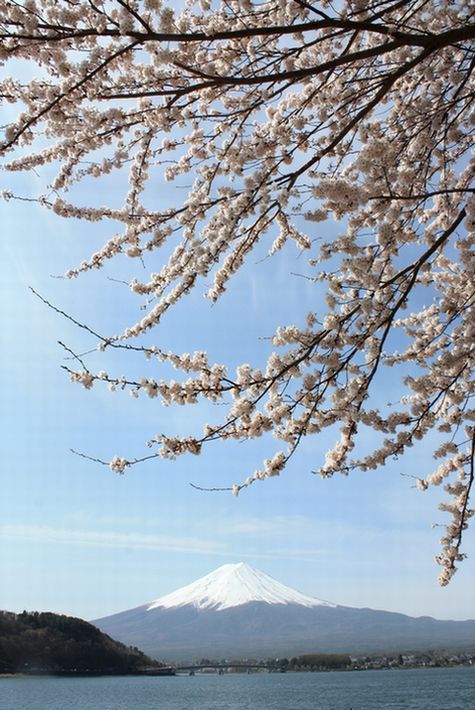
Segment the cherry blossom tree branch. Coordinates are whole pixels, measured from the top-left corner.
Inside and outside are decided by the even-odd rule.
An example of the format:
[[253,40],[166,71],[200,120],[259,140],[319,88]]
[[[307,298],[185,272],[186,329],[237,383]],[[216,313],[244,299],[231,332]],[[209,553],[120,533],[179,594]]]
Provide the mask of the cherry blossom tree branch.
[[[422,440],[438,441],[431,454],[440,461],[417,485],[423,490],[443,483],[447,499],[442,508],[450,517],[438,562],[446,585],[462,557],[462,536],[472,515],[469,502],[473,481],[475,295],[473,247],[475,237],[474,124],[475,11],[465,0],[316,3],[306,0],[237,1],[189,3],[178,13],[160,1],[113,0],[109,2],[29,0],[4,0],[0,22],[0,63],[11,69],[0,82],[0,98],[18,111],[2,130],[0,157],[4,171],[34,171],[48,175],[43,195],[19,195],[7,189],[4,199],[35,200],[59,217],[113,225],[101,248],[67,271],[69,278],[130,258],[129,291],[144,302],[139,320],[122,323],[118,334],[102,334],[33,291],[45,304],[77,327],[87,346],[62,345],[69,362],[63,366],[71,380],[90,390],[100,386],[173,405],[217,404],[216,419],[186,437],[163,431],[146,441],[151,452],[140,459],[122,455],[98,461],[120,474],[140,462],[197,453],[216,440],[262,440],[270,456],[237,483],[215,487],[237,495],[252,484],[283,473],[308,437],[325,437],[338,430],[336,443],[311,468],[322,477],[381,468]],[[250,364],[246,355],[235,371],[202,352],[170,353],[144,341],[191,291],[202,288],[212,304],[222,297],[241,268],[255,268],[280,251],[292,274],[297,255],[307,287],[324,288],[326,299],[267,338],[267,356]],[[91,352],[105,358],[116,349],[153,360],[154,376],[121,376],[91,366]],[[97,179],[107,202],[110,176],[116,180],[113,206],[80,205],[81,184]],[[179,205],[163,205],[159,181],[180,182]],[[381,405],[378,393],[387,376],[400,388],[395,402]],[[162,376],[160,366],[175,368],[176,378]],[[367,431],[371,431],[372,451],[362,449]],[[123,185],[121,205],[116,202],[118,184]],[[31,79],[25,79],[25,66],[32,67]]]

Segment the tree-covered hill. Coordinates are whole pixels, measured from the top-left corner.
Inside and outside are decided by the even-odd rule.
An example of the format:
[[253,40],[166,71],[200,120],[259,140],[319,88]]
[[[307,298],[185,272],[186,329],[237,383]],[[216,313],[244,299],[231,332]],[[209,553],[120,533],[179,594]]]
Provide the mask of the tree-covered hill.
[[118,674],[119,673],[134,673],[152,667],[158,668],[161,664],[145,655],[135,647],[129,647],[114,640],[89,623],[81,619],[47,612],[24,612],[19,614],[3,611],[0,614],[0,672],[33,672],[38,671]]

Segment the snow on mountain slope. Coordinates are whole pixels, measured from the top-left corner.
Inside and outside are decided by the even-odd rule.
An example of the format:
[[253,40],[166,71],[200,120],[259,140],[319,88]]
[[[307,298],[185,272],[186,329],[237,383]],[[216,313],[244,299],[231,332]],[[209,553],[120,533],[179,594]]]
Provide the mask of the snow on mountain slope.
[[128,645],[136,646],[153,657],[175,661],[190,661],[201,658],[262,658],[297,655],[305,653],[351,653],[357,655],[370,653],[397,652],[414,649],[473,649],[475,645],[475,621],[438,621],[428,617],[414,618],[392,612],[338,606],[299,593],[246,564],[227,564],[189,585],[147,604],[96,620],[95,625],[110,636]]
[[264,602],[270,604],[295,604],[309,608],[325,606],[334,608],[336,605],[300,593],[278,582],[269,576],[245,563],[225,564],[209,574],[192,583],[154,601],[148,606],[147,611],[159,608],[173,608],[191,605],[198,609],[208,609],[221,610],[239,606],[251,602]]

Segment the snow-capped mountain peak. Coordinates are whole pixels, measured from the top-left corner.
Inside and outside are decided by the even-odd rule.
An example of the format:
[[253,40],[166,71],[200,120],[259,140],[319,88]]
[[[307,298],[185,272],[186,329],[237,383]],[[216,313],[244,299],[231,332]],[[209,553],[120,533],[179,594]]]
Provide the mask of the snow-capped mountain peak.
[[303,594],[278,582],[266,574],[245,563],[225,564],[209,574],[192,583],[154,601],[147,607],[147,611],[158,608],[172,608],[192,605],[199,609],[211,609],[220,610],[238,606],[251,602],[264,602],[268,604],[290,604],[299,605],[310,608],[322,606],[335,607],[335,605]]
[[246,564],[227,564],[191,584],[148,604],[105,617],[94,622],[102,631],[128,645],[137,646],[150,655],[170,661],[190,661],[201,658],[272,658],[311,653],[379,653],[383,650],[398,653],[405,648],[439,648],[473,649],[475,635],[475,621],[437,621],[428,617],[414,618],[390,612],[333,605],[299,593]]

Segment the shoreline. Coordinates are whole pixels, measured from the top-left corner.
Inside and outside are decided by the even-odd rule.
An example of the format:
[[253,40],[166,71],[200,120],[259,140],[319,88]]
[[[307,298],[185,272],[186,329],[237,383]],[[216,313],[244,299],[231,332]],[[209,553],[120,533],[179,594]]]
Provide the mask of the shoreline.
[[176,669],[169,667],[154,669],[145,669],[140,671],[122,672],[92,671],[83,671],[65,670],[67,671],[41,670],[41,669],[29,671],[0,672],[0,678],[25,677],[104,677],[125,676],[129,677],[134,676],[166,676],[170,677],[176,675]]
[[[83,671],[56,671],[42,670],[26,672],[25,671],[13,672],[0,672],[0,679],[28,677],[76,677],[80,678],[97,677],[131,677],[135,676],[146,677],[172,677],[188,675],[190,673],[180,673],[180,669],[170,668],[166,668],[164,671],[156,670],[133,672],[119,672],[115,673],[98,671],[97,672],[91,671],[87,672]],[[444,665],[436,666],[425,666],[421,665],[393,667],[370,667],[312,670],[286,671],[286,674],[292,674],[311,673],[315,674],[322,673],[359,673],[371,671],[389,671],[428,670],[447,670],[461,668],[475,668],[474,664],[465,664]],[[216,672],[200,673],[198,670],[198,674],[207,675],[216,675]],[[253,675],[258,674],[262,671],[257,670],[251,673]],[[244,676],[247,673],[241,672]],[[228,675],[227,672],[222,675]]]

